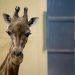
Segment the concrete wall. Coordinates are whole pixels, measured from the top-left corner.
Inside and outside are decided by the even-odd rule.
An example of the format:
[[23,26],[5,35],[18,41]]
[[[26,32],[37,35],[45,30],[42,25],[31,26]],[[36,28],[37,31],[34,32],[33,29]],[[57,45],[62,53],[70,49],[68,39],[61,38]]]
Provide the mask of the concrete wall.
[[47,75],[47,51],[44,51],[43,48],[43,12],[46,11],[46,0],[0,0],[0,64],[3,62],[4,58],[5,58],[10,46],[11,40],[10,42],[10,37],[5,33],[7,32],[5,32],[8,26],[8,23],[7,25],[3,19],[2,14],[3,13],[9,13],[12,17],[14,10],[15,6],[17,6],[17,5],[21,7],[20,16],[24,15],[23,14],[23,10],[24,6],[28,7],[29,9],[28,13],[29,17],[29,18],[33,16],[35,16],[39,17],[39,18],[36,24],[31,27],[32,34],[29,38],[29,40],[24,50],[24,60],[20,67],[19,75]]

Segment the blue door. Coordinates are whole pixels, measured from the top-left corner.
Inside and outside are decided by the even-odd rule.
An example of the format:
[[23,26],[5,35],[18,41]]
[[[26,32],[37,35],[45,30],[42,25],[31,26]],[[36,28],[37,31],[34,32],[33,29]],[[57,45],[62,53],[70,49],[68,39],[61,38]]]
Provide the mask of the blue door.
[[74,11],[75,9],[74,4],[74,0],[47,0],[47,12],[46,16],[47,16],[45,28],[45,47],[48,51],[48,75],[74,75],[74,66],[75,68],[74,59],[74,50],[75,46],[74,48],[75,44],[74,45],[75,41],[75,31],[74,16]]

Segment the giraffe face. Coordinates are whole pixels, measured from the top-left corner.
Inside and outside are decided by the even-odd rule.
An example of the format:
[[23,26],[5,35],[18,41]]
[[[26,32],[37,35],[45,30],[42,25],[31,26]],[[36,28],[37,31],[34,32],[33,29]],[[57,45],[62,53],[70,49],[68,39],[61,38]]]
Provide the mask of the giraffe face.
[[6,31],[10,37],[12,41],[12,44],[11,49],[12,47],[11,52],[12,62],[16,64],[18,64],[22,62],[23,57],[23,53],[22,52],[28,40],[28,36],[29,37],[31,33],[30,28],[28,25],[28,24],[23,23],[20,19],[20,21],[18,20],[12,24],[10,24],[7,31]]
[[11,37],[12,43],[12,49],[14,52],[15,50],[17,54],[17,52],[22,52],[24,47],[25,47],[26,44],[29,36],[31,33],[29,26],[24,24],[25,23],[20,22],[19,20],[17,23],[16,21],[14,25],[10,25],[8,28],[7,32],[10,37]]
[[32,17],[28,22],[28,17],[27,13],[28,9],[26,8],[24,8],[24,15],[21,17],[18,16],[18,13],[20,9],[20,7],[16,7],[15,10],[14,14],[12,18],[7,14],[3,14],[5,21],[7,21],[7,23],[9,23],[8,29],[7,32],[9,36],[10,36],[12,41],[11,49],[10,53],[11,51],[11,56],[13,57],[12,60],[14,60],[16,63],[17,59],[20,63],[20,60],[23,60],[20,58],[23,58],[23,53],[22,52],[28,40],[29,35],[31,34],[30,27],[35,21],[37,18],[38,17]]
[[27,43],[28,38],[31,33],[31,32],[28,25],[24,25],[24,23],[18,22],[13,25],[10,25],[7,32],[11,38],[12,40],[13,51],[14,49],[18,50],[16,49],[20,50],[24,50],[22,49],[24,48],[26,43]]

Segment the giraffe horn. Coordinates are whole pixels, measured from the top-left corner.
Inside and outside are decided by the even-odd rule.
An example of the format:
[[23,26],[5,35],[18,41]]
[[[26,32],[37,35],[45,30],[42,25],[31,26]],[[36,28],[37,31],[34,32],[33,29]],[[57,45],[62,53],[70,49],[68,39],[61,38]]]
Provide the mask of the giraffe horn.
[[13,15],[14,19],[16,17],[17,18],[18,16],[19,18],[18,13],[20,9],[19,5],[18,7],[17,5],[15,9],[14,16]]
[[27,16],[28,8],[26,6],[24,9],[24,13],[23,17],[26,22],[28,22],[28,14]]

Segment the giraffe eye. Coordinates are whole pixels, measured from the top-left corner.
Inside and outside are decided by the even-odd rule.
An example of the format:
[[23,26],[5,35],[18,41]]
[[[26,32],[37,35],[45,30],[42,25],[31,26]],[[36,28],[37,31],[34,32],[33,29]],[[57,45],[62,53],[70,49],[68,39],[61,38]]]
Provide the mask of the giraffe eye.
[[32,33],[28,32],[30,33],[25,33],[26,38],[27,37]]
[[11,35],[13,33],[10,31],[5,31],[9,34],[7,35]]

